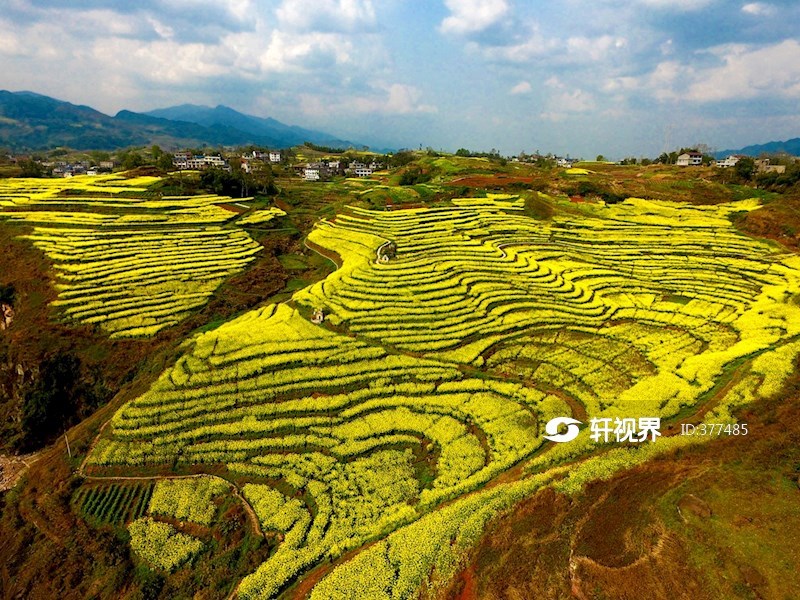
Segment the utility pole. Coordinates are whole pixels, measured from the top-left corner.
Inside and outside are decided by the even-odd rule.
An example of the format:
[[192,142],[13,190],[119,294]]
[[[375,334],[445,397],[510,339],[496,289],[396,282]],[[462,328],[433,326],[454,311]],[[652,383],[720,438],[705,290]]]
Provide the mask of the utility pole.
[[663,152],[669,154],[671,150],[671,136],[673,127],[672,123],[665,126],[665,135]]

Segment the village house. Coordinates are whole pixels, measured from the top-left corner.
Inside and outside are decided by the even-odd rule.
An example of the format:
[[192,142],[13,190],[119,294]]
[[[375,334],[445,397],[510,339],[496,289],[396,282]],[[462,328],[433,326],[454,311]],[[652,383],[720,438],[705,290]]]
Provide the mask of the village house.
[[775,173],[780,174],[785,173],[786,169],[786,165],[770,165],[770,158],[764,158],[755,160],[755,164],[756,168],[759,173]]
[[721,160],[715,160],[715,167],[725,168],[734,167],[738,163],[742,156],[738,155],[731,155],[726,158]]
[[373,170],[368,167],[362,167],[360,168],[356,168],[353,172],[356,177],[365,178],[369,177],[373,174]]
[[252,161],[260,161],[264,162],[277,163],[281,162],[281,155],[280,151],[271,150],[267,151],[252,150],[254,151],[242,155],[242,169],[247,173],[252,172],[253,168]]
[[370,177],[373,173],[373,169],[365,164],[359,161],[352,161],[349,165],[345,172],[355,176],[363,178]]
[[316,162],[314,163],[309,163],[303,167],[302,173],[305,180],[308,181],[328,180],[331,176],[331,172],[328,166],[322,162]]
[[556,157],[555,159],[558,167],[567,168],[572,168],[573,164],[573,160],[569,158],[560,157]]
[[309,165],[304,168],[303,172],[303,176],[306,181],[316,181],[320,180],[321,176],[321,167],[318,165]]
[[192,157],[191,153],[187,152],[177,152],[173,154],[173,165],[179,170],[188,170],[188,162]]
[[699,152],[687,152],[689,153],[684,153],[678,156],[676,164],[678,166],[700,166],[702,163],[702,157],[703,155]]
[[184,152],[182,153],[177,153],[173,155],[173,165],[179,170],[203,170],[212,167],[227,169],[231,168],[221,156],[209,155],[200,155],[192,156]]

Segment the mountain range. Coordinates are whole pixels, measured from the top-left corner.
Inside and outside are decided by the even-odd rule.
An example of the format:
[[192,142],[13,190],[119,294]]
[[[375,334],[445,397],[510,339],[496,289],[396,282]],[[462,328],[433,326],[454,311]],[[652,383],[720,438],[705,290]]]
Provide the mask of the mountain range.
[[785,153],[795,156],[800,156],[800,138],[793,138],[785,141],[774,141],[762,144],[751,145],[735,150],[725,150],[714,153],[716,158],[724,158],[731,155],[738,154],[748,156],[757,157],[763,154],[774,154]]
[[262,118],[244,114],[223,105],[214,108],[188,104],[141,113],[123,110],[111,117],[88,106],[76,105],[32,92],[18,92],[0,91],[0,145],[16,152],[43,150],[65,146],[77,150],[112,150],[132,146],[158,144],[167,148],[230,145],[238,146],[251,144],[275,148],[286,148],[308,141],[319,145],[344,148],[361,146],[323,132],[287,125],[271,118]]

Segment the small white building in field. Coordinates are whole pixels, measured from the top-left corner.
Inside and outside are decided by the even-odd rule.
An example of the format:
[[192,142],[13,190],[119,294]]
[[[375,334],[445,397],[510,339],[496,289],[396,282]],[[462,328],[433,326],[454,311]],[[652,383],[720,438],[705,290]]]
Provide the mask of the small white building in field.
[[702,163],[702,154],[698,152],[687,152],[689,153],[684,153],[678,156],[676,164],[678,166],[700,166]]
[[573,160],[569,158],[560,157],[556,157],[556,162],[557,166],[564,168],[572,168],[573,164]]
[[373,174],[374,168],[373,170],[372,165],[368,166],[365,163],[358,161],[351,162],[346,170],[346,172],[356,177],[360,177],[364,178],[369,177]]
[[220,156],[200,155],[183,160],[174,158],[173,163],[178,169],[201,170],[211,167],[225,168],[229,166],[226,161]]
[[279,151],[270,151],[269,154],[269,161],[273,163],[277,163],[281,162],[281,155]]
[[302,175],[306,181],[315,181],[330,179],[331,173],[327,165],[321,162],[316,162],[312,163],[305,165],[302,171]]
[[727,158],[715,161],[715,166],[722,168],[726,168],[733,167],[737,164],[741,157],[735,155],[731,155],[727,157]]

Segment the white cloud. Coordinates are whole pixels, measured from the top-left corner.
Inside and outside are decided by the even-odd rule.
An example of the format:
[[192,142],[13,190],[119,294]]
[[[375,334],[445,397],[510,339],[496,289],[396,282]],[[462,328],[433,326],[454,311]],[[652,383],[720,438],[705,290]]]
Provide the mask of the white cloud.
[[641,5],[648,7],[673,11],[686,12],[698,11],[713,3],[716,0],[635,0],[635,3]]
[[437,112],[436,107],[419,102],[423,93],[414,86],[395,83],[384,87],[383,94],[369,96],[357,97],[352,100],[352,108],[358,112],[369,113],[399,114],[420,113],[432,113]]
[[552,90],[548,98],[546,110],[540,114],[541,118],[553,121],[561,121],[572,115],[589,112],[595,109],[597,105],[594,96],[585,90],[569,85],[556,76],[552,76],[543,83]]
[[571,37],[567,39],[566,44],[567,51],[574,57],[583,59],[594,62],[606,59],[611,52],[625,48],[627,44],[627,40],[622,37],[608,35],[605,35],[594,38],[580,37]]
[[277,30],[272,32],[268,46],[258,57],[261,73],[294,71],[299,72],[307,72],[316,68],[321,68],[350,63],[353,49],[352,41],[338,34],[312,32],[304,34],[288,33]]
[[703,102],[737,99],[750,99],[758,97],[773,96],[800,98],[800,42],[793,40],[786,40],[778,44],[756,49],[742,45],[727,45],[710,51],[723,61],[722,66],[706,69],[700,72],[687,91],[687,96],[692,99]]
[[637,90],[661,100],[688,101],[703,103],[760,99],[800,99],[800,42],[790,39],[769,46],[759,47],[741,44],[728,44],[708,49],[704,52],[716,58],[714,66],[699,67],[692,64],[671,60],[661,62],[648,74],[638,78],[622,77],[609,80],[604,88],[608,91],[627,90]]
[[[376,24],[372,0],[319,0],[312,4],[306,0],[287,0],[278,10],[268,9],[249,0],[174,0],[166,10],[157,10],[162,0],[144,0],[140,6],[118,10],[64,8],[60,5],[19,8],[26,11],[24,20],[0,16],[0,54],[5,85],[12,89],[28,89],[87,104],[112,113],[121,108],[146,109],[163,102],[186,101],[181,90],[192,89],[191,101],[226,102],[231,96],[243,98],[238,107],[270,107],[272,103],[261,104],[263,98],[247,98],[247,88],[256,89],[285,106],[287,111],[297,112],[297,97],[311,89],[314,94],[346,107],[348,98],[367,98],[375,101],[375,110],[402,112],[432,110],[405,88],[388,86],[372,96],[365,93],[377,78],[390,79],[391,62]],[[198,30],[205,27],[203,35],[186,35],[188,14],[194,14]],[[314,20],[304,16],[303,9],[327,22],[317,30]],[[221,96],[222,82],[240,82]]]
[[638,87],[639,83],[637,78],[629,76],[624,76],[620,77],[608,78],[602,85],[602,90],[607,93],[614,93],[623,92],[636,89]]
[[21,42],[12,24],[4,21],[0,18],[0,55],[7,57],[19,57],[30,53],[32,49]]
[[532,85],[527,81],[521,81],[511,88],[509,92],[512,95],[522,95],[530,93],[532,90]]
[[505,45],[488,45],[482,46],[476,43],[471,43],[471,48],[480,52],[489,59],[494,61],[515,63],[519,64],[526,63],[557,53],[559,46],[559,41],[552,39],[548,39],[540,35],[535,25],[531,25],[528,32],[516,43]]
[[464,35],[479,33],[502,21],[509,12],[510,8],[507,0],[445,0],[445,3],[451,14],[444,19],[440,26],[440,31],[447,34]]
[[755,16],[769,16],[775,13],[775,6],[761,2],[754,2],[743,5],[741,9],[744,13]]
[[334,97],[313,93],[304,93],[300,95],[300,103],[302,111],[306,114],[317,116],[325,116],[338,111],[346,111],[350,113],[388,115],[403,115],[427,113],[437,113],[437,107],[421,102],[422,92],[414,86],[397,83],[390,84],[379,84],[366,93],[345,97]]
[[297,31],[305,31],[328,32],[332,31],[345,32],[371,31],[375,29],[377,23],[375,10],[371,0],[284,0],[283,4],[276,10],[277,17],[282,28]]

